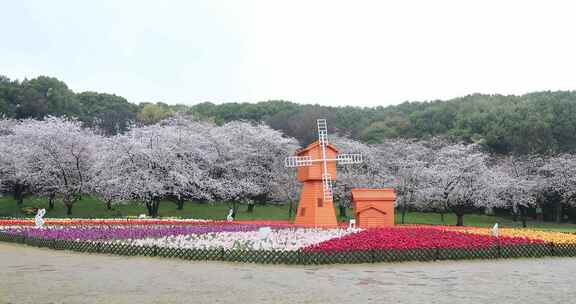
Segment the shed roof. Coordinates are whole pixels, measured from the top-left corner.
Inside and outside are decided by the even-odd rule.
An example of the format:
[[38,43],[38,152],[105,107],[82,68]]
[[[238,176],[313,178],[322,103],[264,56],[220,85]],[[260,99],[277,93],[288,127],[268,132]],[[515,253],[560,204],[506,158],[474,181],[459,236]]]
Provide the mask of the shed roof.
[[386,201],[395,200],[396,198],[395,192],[393,188],[370,189],[364,188],[353,188],[352,191],[352,195],[353,201]]

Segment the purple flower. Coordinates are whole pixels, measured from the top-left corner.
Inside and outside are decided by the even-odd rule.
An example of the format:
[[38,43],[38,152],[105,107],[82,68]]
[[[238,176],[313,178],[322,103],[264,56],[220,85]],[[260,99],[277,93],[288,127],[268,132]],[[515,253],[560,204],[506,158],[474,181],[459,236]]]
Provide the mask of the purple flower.
[[[48,239],[79,240],[107,240],[130,239],[156,238],[175,235],[198,234],[202,234],[214,232],[226,232],[255,231],[263,225],[250,225],[205,225],[183,226],[133,226],[129,227],[105,226],[86,226],[58,228],[50,227],[42,229],[32,228],[28,227],[24,228],[16,228],[10,229],[4,232],[16,235],[22,235],[28,237]],[[277,229],[284,227],[273,227]]]

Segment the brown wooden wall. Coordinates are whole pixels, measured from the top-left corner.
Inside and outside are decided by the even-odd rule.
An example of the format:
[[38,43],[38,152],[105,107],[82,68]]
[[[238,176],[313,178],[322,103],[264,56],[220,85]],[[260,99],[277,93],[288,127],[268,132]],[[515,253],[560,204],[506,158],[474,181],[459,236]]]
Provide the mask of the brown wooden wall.
[[360,213],[359,213],[357,221],[357,226],[363,228],[367,228],[382,227],[386,225],[385,215],[384,215],[379,211],[375,209],[367,209]]
[[333,228],[337,227],[336,215],[332,201],[322,201],[322,181],[305,181],[300,197],[300,200],[295,220],[296,225],[311,227],[316,227]]
[[[322,180],[323,162],[314,162],[312,166],[298,167],[298,180],[302,182],[309,180]],[[313,159],[321,159],[322,157],[321,147],[318,144],[310,149],[296,155],[299,156],[309,156]],[[336,180],[336,161],[328,162],[328,172],[330,175],[332,180]],[[326,150],[327,158],[332,159],[336,159],[338,154],[335,150],[328,146]]]
[[[370,208],[359,211],[355,211],[355,215],[357,222],[357,226],[361,228],[366,228],[385,227],[394,226],[394,207],[393,202],[388,202],[378,201],[378,208]],[[359,202],[357,206],[361,206],[357,208],[362,208],[363,202]]]

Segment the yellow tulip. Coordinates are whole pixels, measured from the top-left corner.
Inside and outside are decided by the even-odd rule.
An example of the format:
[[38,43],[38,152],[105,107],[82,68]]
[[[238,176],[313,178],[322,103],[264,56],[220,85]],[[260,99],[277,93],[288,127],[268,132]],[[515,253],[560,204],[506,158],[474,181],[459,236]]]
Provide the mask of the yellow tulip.
[[[576,244],[576,235],[567,233],[547,231],[529,229],[509,228],[501,228],[498,233],[502,236],[513,237],[517,237],[541,240],[546,242],[550,242],[556,244]],[[468,227],[466,228],[452,228],[449,230],[468,233],[487,235],[491,234],[490,228],[476,228]]]

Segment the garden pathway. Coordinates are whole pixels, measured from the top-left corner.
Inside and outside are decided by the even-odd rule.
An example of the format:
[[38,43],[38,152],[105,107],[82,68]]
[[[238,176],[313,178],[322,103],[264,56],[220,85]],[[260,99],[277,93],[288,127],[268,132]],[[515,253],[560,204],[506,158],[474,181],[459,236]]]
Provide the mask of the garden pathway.
[[451,261],[423,263],[377,264],[321,266],[285,266],[198,262],[155,258],[97,255],[42,249],[16,244],[0,243],[0,303],[212,303],[252,304],[257,303],[500,303],[573,303],[576,296],[574,271],[576,267],[576,258],[551,258],[484,261]]

